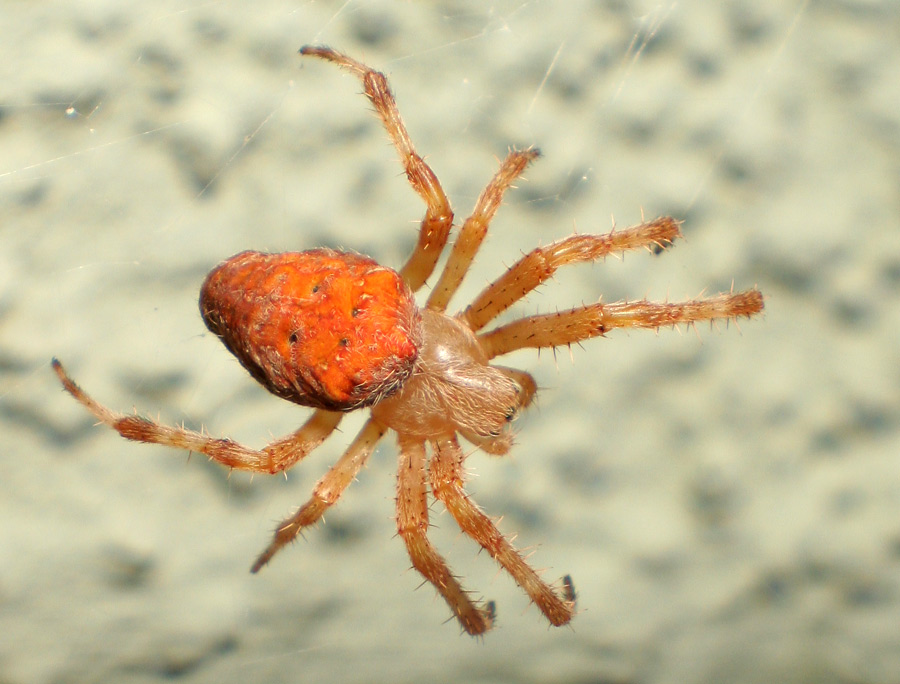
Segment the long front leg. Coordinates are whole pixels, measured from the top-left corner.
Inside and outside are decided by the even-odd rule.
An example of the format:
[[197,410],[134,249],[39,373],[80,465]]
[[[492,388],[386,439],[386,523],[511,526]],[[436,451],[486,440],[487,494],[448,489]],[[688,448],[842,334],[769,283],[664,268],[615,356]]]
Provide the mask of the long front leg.
[[317,522],[328,509],[337,501],[365,464],[386,429],[377,421],[370,419],[338,461],[315,486],[311,499],[293,515],[282,522],[277,529],[271,543],[257,559],[251,568],[251,572],[256,573],[284,546],[294,540],[304,528]]
[[633,302],[599,303],[556,313],[527,317],[479,335],[478,340],[489,359],[523,348],[544,348],[570,345],[592,337],[601,336],[615,328],[646,328],[655,329],[664,326],[748,317],[760,312],[764,306],[762,294],[756,288],[740,293],[724,293],[712,297],[676,303],[660,303],[643,300]]
[[382,121],[392,142],[400,154],[400,159],[410,183],[426,204],[426,213],[421,223],[418,243],[413,253],[399,273],[413,291],[417,291],[432,273],[447,241],[453,220],[453,211],[440,183],[433,171],[415,150],[401,117],[386,78],[383,74],[331,48],[319,46],[305,46],[300,51],[301,55],[314,56],[334,63],[356,75],[362,80],[364,90]]
[[558,626],[568,623],[574,614],[575,597],[571,579],[567,576],[562,579],[562,596],[539,577],[536,571],[527,564],[520,554],[500,532],[488,516],[484,514],[463,489],[463,454],[456,437],[433,442],[435,450],[430,467],[431,486],[434,497],[441,501],[454,518],[462,531],[477,541],[513,578],[525,591],[552,624]]
[[342,417],[341,413],[317,410],[300,429],[288,436],[273,442],[261,450],[254,450],[228,439],[214,438],[188,429],[163,425],[137,415],[128,415],[115,412],[97,402],[80,388],[68,375],[60,362],[53,358],[52,365],[64,388],[101,422],[107,425],[129,440],[147,443],[153,443],[189,451],[203,453],[212,459],[230,468],[273,474],[288,469],[322,443],[336,428]]
[[602,235],[574,235],[546,246],[534,249],[508,269],[502,276],[485,288],[458,317],[474,331],[478,331],[513,304],[550,278],[558,268],[564,265],[602,259],[610,254],[642,248],[664,248],[681,235],[678,222],[669,217],[662,217],[619,231],[615,231]]
[[445,561],[437,552],[427,538],[428,514],[425,465],[426,455],[424,442],[401,438],[398,468],[397,499],[396,498],[398,532],[406,544],[413,566],[439,591],[466,632],[473,635],[482,634],[491,628],[494,616],[494,606],[491,601],[483,608],[477,607],[450,571]]
[[539,156],[539,151],[534,148],[522,151],[514,150],[510,152],[495,175],[480,195],[471,216],[464,222],[439,279],[429,297],[426,306],[433,310],[443,312],[462,281],[485,237],[490,223],[499,207],[504,194],[524,171],[528,164]]

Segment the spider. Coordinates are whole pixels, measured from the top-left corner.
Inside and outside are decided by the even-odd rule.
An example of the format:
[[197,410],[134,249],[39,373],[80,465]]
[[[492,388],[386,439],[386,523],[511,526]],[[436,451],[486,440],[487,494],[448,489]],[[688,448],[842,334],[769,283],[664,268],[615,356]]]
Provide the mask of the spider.
[[506,455],[513,443],[511,423],[532,401],[538,386],[529,373],[489,362],[520,348],[553,348],[604,335],[615,328],[648,328],[753,315],[763,310],[763,297],[757,289],[676,303],[641,301],[592,304],[554,313],[531,316],[485,330],[501,313],[551,277],[559,267],[639,248],[666,248],[680,235],[679,223],[668,216],[602,235],[576,234],[527,253],[455,316],[445,311],[467,272],[506,191],[539,154],[537,149],[511,150],[463,223],[445,265],[422,308],[413,299],[433,273],[453,225],[454,213],[435,174],[413,147],[384,74],[328,47],[306,46],[299,53],[329,61],[358,76],[401,159],[410,185],[427,205],[415,249],[399,272],[358,254],[322,249],[280,255],[245,251],[221,263],[205,278],[199,300],[203,321],[259,383],[275,395],[316,410],[298,430],[257,450],[180,427],[170,427],[140,416],[117,413],[96,402],[73,381],[56,358],[51,362],[65,389],[103,423],[127,439],[203,453],[227,467],[273,474],[289,469],[321,444],[337,427],[346,412],[368,407],[371,415],[349,447],[315,487],[309,500],[276,528],[273,539],[251,567],[254,574],[335,504],[388,430],[396,431],[399,447],[395,524],[414,566],[442,596],[465,631],[475,636],[490,630],[495,618],[494,602],[475,602],[428,539],[429,515],[428,492],[446,508],[465,534],[475,540],[506,570],[554,626],[568,624],[575,612],[575,590],[568,575],[555,586],[545,582],[464,490],[464,452],[459,436],[487,454]]

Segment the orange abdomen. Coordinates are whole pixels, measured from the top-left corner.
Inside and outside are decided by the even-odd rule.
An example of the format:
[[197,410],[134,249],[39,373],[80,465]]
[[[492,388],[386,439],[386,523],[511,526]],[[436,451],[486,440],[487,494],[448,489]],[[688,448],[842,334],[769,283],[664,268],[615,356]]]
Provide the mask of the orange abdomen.
[[397,273],[364,256],[322,249],[303,252],[275,254],[244,252],[224,261],[208,275],[201,289],[200,310],[205,323],[259,382],[274,394],[302,405],[333,410],[350,410],[372,404],[396,390],[411,373],[421,344],[421,321],[412,293]]

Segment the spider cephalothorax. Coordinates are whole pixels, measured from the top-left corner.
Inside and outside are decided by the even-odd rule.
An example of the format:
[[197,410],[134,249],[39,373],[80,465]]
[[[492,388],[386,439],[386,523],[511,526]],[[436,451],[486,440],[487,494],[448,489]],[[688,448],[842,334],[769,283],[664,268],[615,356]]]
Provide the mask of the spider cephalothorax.
[[200,306],[205,323],[263,386],[278,396],[317,410],[297,431],[256,451],[229,440],[110,411],[79,389],[56,359],[52,363],[65,388],[101,421],[129,439],[201,452],[229,467],[271,473],[283,471],[307,455],[335,430],[344,412],[370,406],[371,417],[337,463],[317,484],[309,501],[278,527],[273,540],[252,566],[254,573],[336,502],[389,428],[398,435],[397,526],[415,568],[437,589],[468,634],[481,634],[493,625],[494,605],[475,603],[428,540],[428,491],[447,508],[462,530],[490,553],[527,593],[553,625],[567,624],[574,613],[575,593],[567,575],[556,589],[544,581],[464,491],[464,455],[458,435],[490,454],[505,454],[511,447],[510,421],[531,402],[537,387],[529,373],[491,364],[491,360],[518,349],[565,346],[623,327],[648,328],[753,315],[763,310],[762,295],[755,289],[678,303],[639,301],[589,305],[551,314],[532,316],[483,331],[497,316],[553,275],[563,265],[600,259],[611,253],[640,248],[665,247],[680,235],[678,223],[667,216],[604,235],[574,235],[526,254],[460,312],[449,316],[445,310],[470,266],[506,190],[538,154],[537,150],[511,151],[480,196],[472,214],[462,225],[446,264],[422,308],[412,298],[432,274],[453,225],[453,212],[436,176],[412,147],[384,75],[326,47],[305,47],[300,52],[330,61],[357,75],[399,154],[410,183],[427,205],[415,251],[398,273],[358,254],[325,250],[282,254],[240,253],[211,271],[202,288]]

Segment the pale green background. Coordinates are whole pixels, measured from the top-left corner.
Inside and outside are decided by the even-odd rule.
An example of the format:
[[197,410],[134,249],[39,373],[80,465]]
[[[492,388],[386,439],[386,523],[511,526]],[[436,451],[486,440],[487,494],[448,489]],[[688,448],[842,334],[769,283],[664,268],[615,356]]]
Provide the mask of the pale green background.
[[[900,5],[892,1],[601,2],[13,2],[0,2],[0,617],[0,680],[5,684],[73,682],[791,682],[895,682],[900,680],[900,351]],[[515,311],[520,314],[625,297],[677,298],[757,284],[767,295],[765,317],[718,330],[620,334],[554,355],[518,354],[510,361],[534,373],[543,389],[536,409],[518,423],[519,444],[508,458],[471,457],[473,495],[553,578],[572,573],[581,609],[570,628],[550,629],[516,586],[435,507],[435,541],[474,592],[497,601],[498,627],[481,642],[461,635],[442,603],[412,570],[392,520],[395,445],[389,439],[326,521],[256,577],[247,570],[277,521],[299,504],[351,436],[356,420],[285,479],[228,475],[204,459],[125,441],[92,421],[57,385],[48,360],[57,354],[86,389],[108,405],[206,429],[256,446],[295,429],[307,413],[259,389],[200,322],[195,299],[206,270],[235,251],[343,246],[399,266],[411,248],[421,209],[355,80],[327,64],[301,61],[294,53],[309,41],[331,44],[388,73],[412,135],[463,216],[510,145],[539,145],[545,154],[501,210],[459,303],[531,247],[577,231],[598,232],[667,212],[684,219],[685,240],[663,255],[639,254],[566,271]]]

